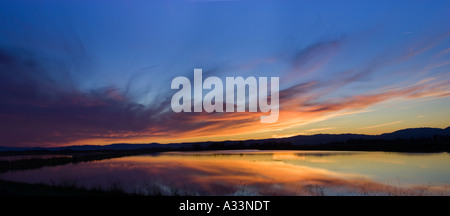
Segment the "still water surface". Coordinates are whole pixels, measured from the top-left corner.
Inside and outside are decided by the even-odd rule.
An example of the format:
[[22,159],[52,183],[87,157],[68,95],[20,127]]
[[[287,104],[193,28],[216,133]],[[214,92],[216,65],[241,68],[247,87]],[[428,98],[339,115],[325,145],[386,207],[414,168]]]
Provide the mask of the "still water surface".
[[35,170],[15,171],[0,174],[1,179],[32,183],[43,183],[55,185],[63,185],[67,184],[90,188],[98,187],[103,189],[120,188],[128,192],[149,195],[310,195],[450,195],[450,153],[420,154],[391,153],[383,152],[319,151],[279,151],[238,150],[234,151],[172,152],[124,157],[97,161],[40,168]]

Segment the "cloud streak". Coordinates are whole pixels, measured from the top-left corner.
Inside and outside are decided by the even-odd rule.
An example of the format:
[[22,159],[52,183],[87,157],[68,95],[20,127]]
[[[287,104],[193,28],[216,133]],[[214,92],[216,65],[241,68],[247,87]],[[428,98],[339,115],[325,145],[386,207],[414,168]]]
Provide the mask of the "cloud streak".
[[375,125],[361,128],[362,129],[370,129],[382,127],[396,124],[404,122],[401,120],[399,121],[395,121],[387,123]]
[[[408,100],[427,97],[434,98],[450,97],[450,78],[442,73],[438,79],[430,76],[419,82],[405,78],[403,84],[383,84],[369,90],[340,91],[344,88],[373,76],[383,79],[386,75],[379,72],[388,67],[395,66],[439,45],[448,36],[443,36],[426,43],[419,44],[414,51],[387,55],[380,55],[360,65],[345,71],[337,71],[338,79],[332,76],[306,81],[302,79],[303,75],[324,69],[325,65],[343,49],[342,39],[316,43],[299,50],[289,62],[290,66],[284,78],[290,83],[280,90],[280,116],[277,123],[268,125],[259,123],[262,113],[173,113],[170,108],[170,91],[158,91],[158,100],[148,104],[138,103],[132,93],[133,82],[141,80],[140,74],[133,76],[127,84],[125,89],[121,89],[116,86],[108,86],[84,90],[79,88],[68,72],[71,68],[57,67],[54,65],[68,65],[41,58],[31,52],[0,48],[0,118],[2,123],[0,127],[1,145],[8,146],[30,146],[84,144],[104,144],[114,142],[145,142],[199,138],[208,139],[258,133],[267,133],[266,137],[273,137],[272,132],[359,112],[374,105],[392,100]],[[396,124],[403,121],[397,121],[388,123],[361,128],[370,129]],[[316,132],[332,128],[315,128],[308,132]],[[271,62],[284,61],[280,58],[269,58]],[[448,65],[446,61],[440,61],[443,68]],[[329,96],[337,92],[343,92],[338,96]],[[211,72],[224,74],[218,69]],[[417,71],[410,71],[415,75]]]

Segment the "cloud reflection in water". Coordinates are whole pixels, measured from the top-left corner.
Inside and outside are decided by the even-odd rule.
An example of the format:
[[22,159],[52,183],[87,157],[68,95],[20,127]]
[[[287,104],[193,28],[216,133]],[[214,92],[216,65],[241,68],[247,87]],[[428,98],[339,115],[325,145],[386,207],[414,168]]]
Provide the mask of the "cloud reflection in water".
[[[50,184],[70,181],[84,187],[100,187],[106,189],[112,185],[118,185],[128,192],[144,194],[181,195],[419,195],[448,194],[449,190],[448,185],[405,184],[401,186],[385,182],[376,181],[370,176],[352,172],[335,171],[316,165],[325,164],[338,166],[343,161],[339,157],[353,157],[354,162],[358,163],[357,156],[363,154],[366,159],[371,157],[376,158],[377,154],[324,152],[298,152],[292,151],[226,152],[186,153],[165,153],[154,155],[133,156],[99,161],[51,167],[45,167],[40,169],[6,173],[2,174],[1,178],[10,180],[34,183],[42,182]],[[316,166],[306,166],[312,163]]]

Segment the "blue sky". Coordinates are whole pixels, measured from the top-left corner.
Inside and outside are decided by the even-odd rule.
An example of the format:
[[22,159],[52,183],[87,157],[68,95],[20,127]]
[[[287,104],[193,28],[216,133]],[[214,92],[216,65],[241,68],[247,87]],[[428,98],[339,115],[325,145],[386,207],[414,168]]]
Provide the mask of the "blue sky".
[[[119,141],[140,142],[160,142],[277,137],[317,132],[332,133],[350,132],[375,134],[403,128],[420,126],[441,127],[449,126],[450,115],[444,110],[449,107],[450,21],[450,1],[200,1],[18,1],[0,0],[0,52],[3,83],[3,119],[15,126],[3,128],[7,140],[18,145],[48,145],[76,143],[100,144]],[[166,103],[174,93],[170,88],[170,81],[177,76],[192,77],[194,68],[203,68],[205,76],[280,76],[281,106],[280,122],[270,126],[260,125],[254,116],[227,119],[217,114],[193,116],[172,114]],[[34,87],[29,92],[17,91],[26,84]],[[23,129],[27,119],[32,119],[36,122]],[[400,113],[411,114],[397,119]],[[112,122],[121,122],[123,126],[115,126]],[[418,116],[422,121],[410,121]],[[184,124],[184,129],[172,124]],[[62,113],[50,117],[48,113]],[[216,122],[207,119],[221,118]],[[217,128],[224,130],[217,134]]]

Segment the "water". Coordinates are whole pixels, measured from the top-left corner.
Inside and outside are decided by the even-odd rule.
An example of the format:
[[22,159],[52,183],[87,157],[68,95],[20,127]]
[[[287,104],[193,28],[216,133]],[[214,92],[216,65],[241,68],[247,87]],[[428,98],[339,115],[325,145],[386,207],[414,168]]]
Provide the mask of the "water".
[[450,153],[420,154],[390,153],[383,152],[319,151],[277,151],[239,150],[237,151],[177,152],[170,152],[136,156],[132,156],[81,163],[47,167],[31,170],[9,172],[0,174],[0,179],[31,183],[43,183],[57,185],[69,184],[89,188],[102,188],[106,190],[119,187],[127,192],[148,195],[332,195],[450,195]]
[[12,161],[16,160],[33,159],[43,159],[56,158],[71,157],[71,155],[67,155],[51,154],[38,154],[36,155],[16,155],[4,156],[0,156],[0,162],[3,161]]

